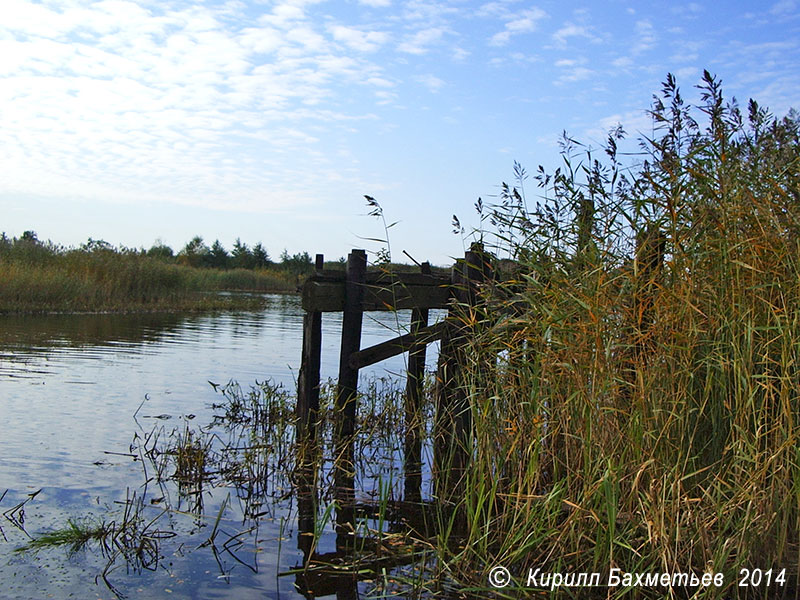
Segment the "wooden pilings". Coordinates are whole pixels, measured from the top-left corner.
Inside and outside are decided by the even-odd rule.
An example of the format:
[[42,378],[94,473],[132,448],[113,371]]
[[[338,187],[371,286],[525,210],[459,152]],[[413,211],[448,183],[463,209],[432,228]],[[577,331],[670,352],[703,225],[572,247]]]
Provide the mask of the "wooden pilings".
[[[316,425],[318,420],[322,333],[321,312],[317,311],[306,311],[304,316],[301,366],[298,380],[297,403],[298,431],[298,443],[303,444],[316,439]],[[323,269],[324,259],[323,254],[316,254],[315,271],[320,274]]]
[[[404,468],[404,497],[407,502],[419,503],[422,499],[421,487],[422,483],[422,441],[424,433],[424,420],[422,414],[422,401],[427,343],[423,340],[415,343],[409,350],[405,405]],[[411,335],[418,335],[428,327],[429,312],[427,308],[413,308],[411,318]],[[426,262],[421,265],[421,273],[427,275],[431,275],[431,265]]]
[[[298,486],[304,486],[308,498],[315,498],[318,451],[317,436],[322,329],[321,312],[343,311],[339,374],[334,410],[334,492],[337,508],[336,520],[337,546],[344,548],[352,543],[355,523],[355,472],[354,442],[359,369],[403,352],[409,352],[404,423],[404,497],[406,502],[419,503],[422,499],[422,444],[425,429],[421,406],[427,344],[442,338],[437,391],[437,408],[434,476],[441,480],[436,489],[450,489],[462,476],[467,464],[472,429],[470,403],[457,377],[469,332],[464,315],[477,302],[477,283],[492,276],[483,248],[473,248],[457,264],[451,277],[433,275],[429,263],[422,264],[420,273],[367,272],[365,250],[354,250],[349,254],[345,272],[324,270],[321,255],[317,255],[316,271],[302,289],[304,316],[302,362],[298,379],[297,424],[298,454]],[[361,331],[364,311],[393,309],[412,309],[410,333],[361,350]],[[311,501],[301,501],[301,530],[312,523],[317,508]],[[451,312],[445,321],[428,326],[429,309],[449,307]]]
[[[300,533],[298,537],[298,547],[308,560],[313,543],[313,534],[316,518],[316,467],[319,450],[317,442],[316,429],[319,418],[319,393],[322,333],[321,313],[317,311],[307,311],[304,316],[301,366],[298,379],[297,400],[297,443],[298,455],[296,476],[298,509],[298,526]],[[322,254],[316,254],[315,270],[318,274],[323,269],[324,259]]]
[[438,501],[453,505],[463,496],[464,477],[471,453],[472,423],[471,407],[462,376],[464,366],[468,360],[466,347],[477,319],[475,311],[478,299],[478,284],[493,277],[490,259],[480,244],[473,244],[471,250],[465,253],[464,259],[457,262],[453,269],[452,279],[455,301],[450,307],[441,344],[435,394],[436,412],[434,427],[434,484]]
[[356,399],[359,368],[351,366],[350,356],[360,349],[363,314],[364,285],[366,280],[366,253],[362,250],[353,250],[349,255],[346,268],[345,295],[342,329],[339,374],[335,405],[335,448],[334,475],[335,495],[337,502],[337,532],[340,536],[354,533],[354,480],[355,476],[354,457],[354,439],[356,411]]

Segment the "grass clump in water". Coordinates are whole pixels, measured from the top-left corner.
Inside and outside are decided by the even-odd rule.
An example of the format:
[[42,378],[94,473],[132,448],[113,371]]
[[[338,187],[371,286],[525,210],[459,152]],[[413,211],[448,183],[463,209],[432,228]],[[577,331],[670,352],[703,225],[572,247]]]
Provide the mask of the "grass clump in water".
[[66,527],[41,534],[23,546],[15,549],[16,552],[33,552],[48,548],[67,547],[70,555],[84,549],[90,542],[102,541],[112,532],[112,527],[104,521],[96,522],[88,521],[80,521],[69,519]]

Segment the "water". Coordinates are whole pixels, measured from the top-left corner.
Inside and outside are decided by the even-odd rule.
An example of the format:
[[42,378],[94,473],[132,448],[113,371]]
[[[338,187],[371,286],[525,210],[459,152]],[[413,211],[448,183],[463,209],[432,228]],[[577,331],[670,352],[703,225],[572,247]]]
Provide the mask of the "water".
[[[69,556],[63,547],[22,554],[12,552],[34,535],[66,525],[68,520],[121,518],[122,503],[133,494],[147,499],[143,511],[153,519],[161,513],[153,488],[142,487],[149,476],[141,461],[132,459],[134,435],[142,436],[162,425],[164,432],[208,424],[214,415],[210,405],[222,399],[209,382],[224,384],[233,378],[245,388],[268,378],[294,392],[301,351],[302,309],[297,296],[269,295],[265,311],[202,315],[163,314],[0,316],[0,494],[7,490],[0,504],[0,577],[2,598],[109,598],[114,596],[99,577],[109,560],[96,545]],[[297,548],[293,503],[289,500],[266,508],[257,528],[216,554],[206,545],[220,506],[230,490],[218,489],[205,493],[204,516],[170,513],[160,517],[155,529],[177,531],[180,535],[159,542],[160,559],[154,567],[119,560],[106,576],[119,593],[136,598],[297,598],[293,576],[277,576],[302,562]],[[410,320],[408,313],[365,315],[362,347],[388,339]],[[322,378],[335,377],[338,370],[340,314],[325,314],[323,320]],[[239,521],[235,498],[219,524],[221,542],[254,525]],[[374,368],[402,374],[405,359],[401,355]],[[28,499],[22,510],[11,509]]]

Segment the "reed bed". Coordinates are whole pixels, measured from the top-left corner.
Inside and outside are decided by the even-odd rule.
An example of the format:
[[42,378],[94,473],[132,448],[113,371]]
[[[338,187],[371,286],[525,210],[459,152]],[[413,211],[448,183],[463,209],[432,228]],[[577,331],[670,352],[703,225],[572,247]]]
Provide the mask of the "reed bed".
[[30,241],[11,241],[4,239],[0,246],[0,312],[175,310],[197,310],[256,306],[259,300],[242,296],[222,296],[206,292],[229,290],[265,292],[294,291],[297,282],[294,276],[284,272],[272,270],[231,269],[226,271],[172,264],[134,252],[119,251],[112,249],[78,250],[64,250],[48,245]]
[[[486,571],[497,564],[508,567],[514,579],[503,595],[529,597],[525,583],[529,569],[566,573],[600,573],[604,583],[613,567],[629,573],[723,573],[724,586],[605,588],[593,591],[602,596],[714,598],[792,596],[798,588],[800,483],[800,148],[797,116],[776,120],[751,100],[747,115],[723,100],[718,81],[705,73],[700,107],[686,106],[671,76],[651,109],[655,135],[642,141],[646,159],[635,169],[622,169],[615,152],[622,132],[612,132],[601,161],[591,151],[566,138],[563,165],[554,175],[537,174],[542,197],[529,208],[524,189],[525,171],[517,165],[515,186],[505,185],[496,205],[476,205],[484,221],[494,224],[493,232],[479,231],[483,242],[517,262],[503,281],[486,289],[486,311],[464,316],[474,335],[461,385],[467,390],[475,427],[461,510],[466,524],[462,532],[441,533],[436,547],[442,571],[468,589],[490,593]],[[738,587],[742,569],[786,570],[783,586]],[[593,589],[561,588],[550,593],[589,596]]]

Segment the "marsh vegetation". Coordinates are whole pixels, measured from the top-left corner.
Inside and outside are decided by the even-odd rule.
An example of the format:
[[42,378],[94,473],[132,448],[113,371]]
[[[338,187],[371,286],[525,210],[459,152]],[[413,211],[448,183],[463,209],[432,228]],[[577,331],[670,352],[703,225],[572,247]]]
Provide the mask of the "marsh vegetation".
[[241,242],[239,253],[231,258],[220,246],[221,254],[213,255],[198,237],[175,257],[171,248],[159,244],[147,251],[112,246],[105,242],[91,239],[79,248],[67,248],[39,240],[34,231],[27,231],[19,238],[0,237],[0,313],[57,311],[64,312],[167,310],[198,310],[259,307],[259,299],[253,296],[215,293],[223,291],[270,292],[293,292],[302,278],[313,266],[307,253],[291,256],[287,252],[280,263],[269,262],[261,245],[259,259]]

